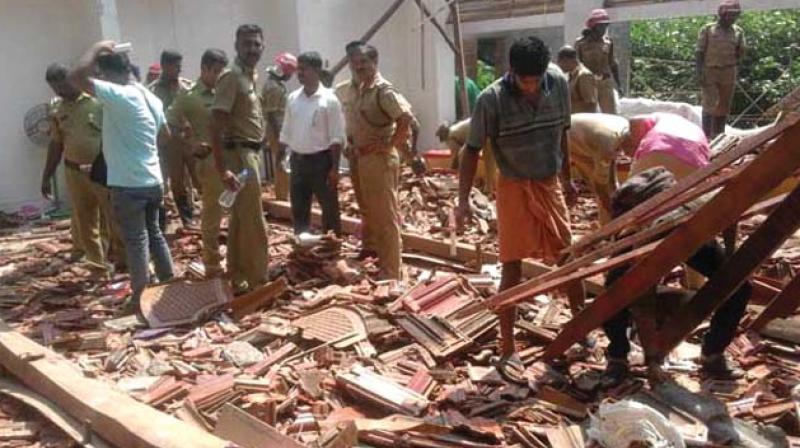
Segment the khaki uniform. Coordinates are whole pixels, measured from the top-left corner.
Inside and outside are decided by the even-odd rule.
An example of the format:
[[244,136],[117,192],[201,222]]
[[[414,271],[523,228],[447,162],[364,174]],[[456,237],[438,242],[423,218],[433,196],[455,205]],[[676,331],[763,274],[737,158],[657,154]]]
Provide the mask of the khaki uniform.
[[[71,222],[71,232],[75,251],[83,253],[88,261],[100,267],[107,267],[106,251],[109,247],[109,235],[113,220],[111,215],[110,200],[108,189],[90,180],[88,171],[101,149],[102,133],[102,108],[99,102],[87,94],[81,94],[75,101],[69,102],[59,98],[52,101],[50,106],[51,128],[51,136],[54,142],[63,145],[63,156],[65,160],[65,181],[72,201]],[[123,250],[119,239],[115,238],[114,250]],[[125,254],[118,254],[123,260]]]
[[[279,153],[279,137],[284,116],[288,92],[285,83],[269,75],[262,89],[260,98],[262,110],[265,120],[265,126],[267,141],[269,145],[270,155],[272,163],[276,198],[284,201],[288,199],[289,191],[289,176],[284,170],[282,162],[278,157]],[[277,129],[273,129],[271,124],[270,117],[277,123]]]
[[[348,161],[351,181],[355,195],[361,219],[361,228],[360,230],[363,250],[368,251],[376,251],[377,244],[368,225],[368,221],[364,219],[365,204],[360,186],[360,179],[358,167],[358,158],[352,140],[348,132],[348,141],[345,149],[344,154]],[[354,81],[348,80],[340,83],[334,86],[334,91],[341,103],[347,126],[349,122],[347,109],[349,104],[352,104],[355,100],[355,89],[350,87]]]
[[390,140],[396,129],[395,121],[404,115],[411,114],[410,105],[379,73],[371,85],[361,87],[350,81],[337,86],[336,93],[342,103],[346,121],[346,129],[353,156],[354,187],[360,192],[357,196],[361,210],[365,246],[378,252],[383,276],[399,280],[401,276],[401,232],[397,192],[399,181],[399,171],[400,161],[397,149],[390,145]]
[[229,114],[230,126],[224,138],[223,160],[225,168],[237,174],[246,167],[253,173],[239,193],[230,212],[227,258],[227,267],[235,286],[243,286],[244,282],[251,288],[261,285],[267,280],[268,257],[268,243],[263,215],[259,174],[260,156],[260,145],[264,136],[264,123],[257,85],[257,75],[253,69],[247,68],[238,58],[219,78],[212,110],[218,110]]
[[572,125],[568,131],[569,137],[569,147],[571,163],[578,175],[586,181],[598,200],[599,218],[601,223],[609,222],[611,215],[611,197],[616,188],[615,160],[625,139],[629,134],[629,123],[627,119],[614,115],[593,113],[572,114]]
[[603,36],[601,40],[597,40],[589,36],[583,36],[575,41],[575,48],[578,54],[579,61],[590,71],[595,75],[597,88],[598,102],[600,109],[603,113],[614,114],[618,113],[616,98],[616,89],[615,82],[612,75],[612,66],[616,64],[614,57],[612,40],[607,36]]
[[578,62],[578,65],[568,76],[571,100],[571,110],[573,114],[580,113],[593,113],[598,112],[598,96],[597,81],[594,75],[582,64]]
[[[175,137],[181,133],[172,127],[173,136],[164,148],[159,148],[162,173],[164,179],[169,182],[170,189],[176,202],[186,201],[190,205],[193,197],[192,190],[192,179],[197,185],[198,181],[195,169],[195,161],[183,138]],[[164,111],[167,111],[175,99],[180,95],[187,93],[192,87],[192,83],[189,79],[179,78],[177,86],[173,86],[159,78],[149,85],[148,89],[162,101]]]
[[705,113],[714,117],[727,117],[730,112],[737,76],[737,67],[744,53],[746,44],[742,29],[734,24],[730,29],[725,29],[716,22],[705,26],[701,29],[698,40],[697,51],[704,54],[702,81],[702,106]]
[[219,197],[225,189],[215,166],[210,144],[209,125],[211,117],[211,108],[214,103],[215,90],[207,86],[199,79],[189,91],[178,96],[167,111],[167,119],[171,126],[189,130],[184,137],[197,160],[195,164],[201,188],[202,209],[201,214],[201,227],[203,246],[203,259],[207,276],[215,276],[221,272],[219,243],[220,227],[223,211],[219,203]]
[[[448,138],[446,143],[452,154],[454,159],[460,158],[460,152],[469,137],[470,129],[470,119],[464,119],[450,126],[448,133]],[[484,186],[483,191],[488,194],[495,192],[497,185],[497,167],[493,152],[491,149],[491,142],[487,140],[480,155],[484,165]],[[455,159],[452,166],[457,166]]]

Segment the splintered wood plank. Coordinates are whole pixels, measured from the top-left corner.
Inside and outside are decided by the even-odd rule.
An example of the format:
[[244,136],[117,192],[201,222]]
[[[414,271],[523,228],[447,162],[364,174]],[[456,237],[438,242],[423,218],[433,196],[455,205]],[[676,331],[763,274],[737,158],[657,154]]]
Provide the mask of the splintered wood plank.
[[800,225],[800,187],[797,187],[768,217],[762,224],[701,288],[686,307],[680,311],[681,318],[665,328],[655,342],[657,354],[664,356],[709,315],[743,285],[756,268],[788,239]]
[[[568,248],[567,251],[571,253],[581,253],[595,243],[612,236],[634,223],[639,222],[641,218],[660,206],[664,202],[693,188],[704,181],[718,171],[777,137],[792,127],[799,121],[800,117],[792,117],[760,133],[746,138],[736,148],[726,152],[713,160],[711,164],[695,172],[681,180],[672,188],[654,196],[623,215],[613,220],[595,232],[583,238]],[[786,178],[787,176],[781,176],[781,181]],[[779,182],[773,186],[781,184]]]
[[752,323],[749,328],[757,331],[761,329],[772,320],[778,318],[786,317],[796,311],[800,305],[800,275],[796,275],[790,282],[767,306]]
[[190,440],[192,448],[223,448],[227,445],[225,441],[135,400],[103,382],[85,377],[69,360],[16,332],[0,319],[0,363],[17,378],[33,390],[46,397],[76,420],[86,424],[106,441],[114,446],[137,448],[184,448]]
[[[564,327],[554,342],[548,346],[543,355],[543,359],[551,359],[563,352],[590,332],[631,304],[653,286],[677,264],[686,260],[704,244],[738,219],[741,214],[789,175],[800,165],[800,157],[796,157],[796,142],[800,140],[800,125],[795,124],[749,164],[742,174],[729,182],[726,187],[701,208],[684,225],[673,230],[652,253],[644,257],[629,271]],[[731,152],[736,153],[740,148]]]
[[222,408],[214,433],[215,435],[235,443],[243,448],[302,448],[303,445],[282,434],[273,427],[231,404],[227,402]]
[[280,278],[254,290],[233,299],[230,304],[234,318],[241,318],[256,311],[261,308],[267,307],[276,299],[288,289],[288,284],[285,276]]
[[538,279],[534,279],[501,292],[483,302],[476,305],[485,306],[494,310],[509,306],[564,286],[572,282],[596,275],[607,271],[615,267],[629,263],[650,253],[658,246],[659,242],[655,242],[610,259],[573,272],[560,277],[553,278],[543,282]]

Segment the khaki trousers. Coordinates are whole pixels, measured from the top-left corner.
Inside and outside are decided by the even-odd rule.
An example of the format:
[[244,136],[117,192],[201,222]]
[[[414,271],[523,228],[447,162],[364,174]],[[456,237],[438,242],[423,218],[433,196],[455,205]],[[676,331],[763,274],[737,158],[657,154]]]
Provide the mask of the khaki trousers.
[[264,222],[259,173],[260,159],[260,152],[245,148],[224,149],[223,158],[226,168],[234,173],[238,173],[247,168],[253,173],[237,196],[234,204],[230,210],[227,253],[227,269],[236,287],[244,286],[245,281],[249,289],[264,284],[267,280],[268,258],[268,241]]
[[209,155],[196,163],[197,172],[202,190],[201,195],[202,206],[201,215],[201,231],[203,246],[202,256],[207,276],[213,276],[221,272],[221,260],[219,238],[223,211],[219,203],[219,199],[224,189],[222,182],[214,164],[213,155]]
[[371,226],[370,220],[366,218],[365,211],[366,207],[364,199],[362,195],[361,182],[358,157],[355,153],[355,150],[351,150],[351,152],[348,156],[348,160],[350,171],[351,182],[353,186],[361,220],[361,230],[362,250],[369,251],[376,251],[377,244],[374,237],[374,232]]
[[598,80],[597,82],[598,102],[602,113],[618,115],[618,108],[617,103],[615,83],[612,77]]
[[277,200],[284,201],[288,200],[289,196],[289,175],[284,170],[282,161],[279,157],[279,149],[280,145],[277,136],[272,136],[268,138],[269,142],[270,155],[272,163],[274,188],[276,197]]
[[714,117],[727,117],[730,113],[735,87],[737,75],[737,70],[735,65],[728,67],[706,67],[704,73],[704,80],[701,91],[703,112]]
[[382,277],[389,279],[401,279],[401,256],[402,246],[398,200],[399,172],[400,163],[398,152],[393,148],[389,151],[378,151],[368,154],[358,156],[358,188],[363,202],[362,217],[362,222],[369,231],[375,245],[373,249],[377,252],[380,261]]

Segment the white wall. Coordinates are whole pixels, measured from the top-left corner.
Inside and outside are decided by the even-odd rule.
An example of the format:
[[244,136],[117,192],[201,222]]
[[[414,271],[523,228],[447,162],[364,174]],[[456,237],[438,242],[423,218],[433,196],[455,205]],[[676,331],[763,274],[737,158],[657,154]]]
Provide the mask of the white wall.
[[0,210],[17,211],[21,206],[29,204],[41,207],[46,205],[39,193],[41,174],[46,158],[46,148],[38,147],[30,143],[23,130],[23,119],[26,112],[35,105],[48,102],[53,95],[44,79],[46,67],[51,63],[58,61],[68,63],[78,58],[83,50],[99,37],[99,25],[94,18],[94,2],[90,0],[0,0],[0,28],[2,35],[0,42],[0,52],[3,56],[3,68],[0,72],[0,97],[3,101],[0,124]]
[[133,42],[133,59],[145,73],[150,64],[158,62],[160,53],[165,48],[177,49],[184,54],[184,76],[192,79],[199,75],[199,63],[202,53],[208,48],[213,47],[225,50],[231,60],[235,57],[234,45],[235,31],[240,24],[254,23],[263,27],[265,33],[266,49],[260,65],[262,69],[269,65],[274,55],[281,51],[297,51],[297,32],[294,0],[241,0],[233,1],[205,0],[117,0],[122,40]]

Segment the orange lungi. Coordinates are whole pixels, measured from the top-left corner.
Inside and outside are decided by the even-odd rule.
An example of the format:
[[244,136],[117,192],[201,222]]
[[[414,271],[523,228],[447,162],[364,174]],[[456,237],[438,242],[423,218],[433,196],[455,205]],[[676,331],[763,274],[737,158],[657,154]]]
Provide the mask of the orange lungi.
[[561,251],[571,244],[572,237],[569,224],[569,216],[562,190],[557,176],[548,179],[540,180],[507,178],[499,174],[497,182],[497,200],[499,251],[499,258],[502,263],[517,261],[527,258],[541,259],[555,264]]

